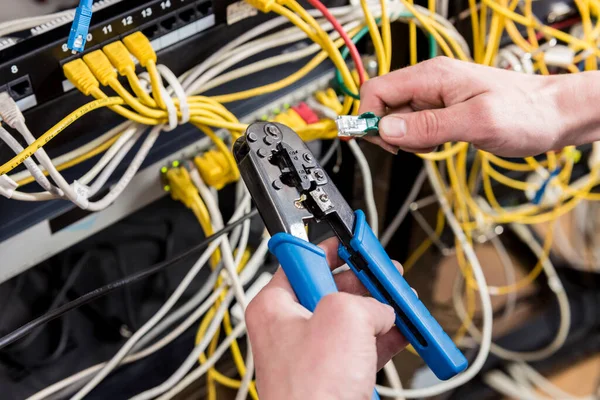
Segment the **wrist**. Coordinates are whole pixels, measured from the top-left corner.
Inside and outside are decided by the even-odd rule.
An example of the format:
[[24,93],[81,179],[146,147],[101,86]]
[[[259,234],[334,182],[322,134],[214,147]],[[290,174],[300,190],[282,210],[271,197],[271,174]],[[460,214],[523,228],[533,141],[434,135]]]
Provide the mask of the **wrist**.
[[556,141],[557,147],[563,147],[571,145],[580,145],[600,140],[600,113],[597,108],[600,101],[600,71],[591,71],[577,74],[567,74],[548,78],[547,93],[553,100],[557,117],[557,136]]

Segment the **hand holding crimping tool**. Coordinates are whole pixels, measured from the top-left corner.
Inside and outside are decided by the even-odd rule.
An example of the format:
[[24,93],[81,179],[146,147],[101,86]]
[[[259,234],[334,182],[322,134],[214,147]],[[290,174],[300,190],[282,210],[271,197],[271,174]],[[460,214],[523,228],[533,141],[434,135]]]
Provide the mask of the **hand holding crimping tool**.
[[363,211],[354,212],[343,198],[308,148],[296,133],[289,128],[280,124],[260,122],[249,126],[244,136],[240,137],[234,146],[234,155],[240,168],[240,172],[272,237],[269,243],[269,250],[277,257],[301,304],[312,312],[321,298],[338,291],[323,250],[308,241],[305,225],[307,220],[314,219],[318,222],[327,222],[340,240],[339,254],[375,298],[393,307],[396,313],[396,326],[440,380],[448,379],[463,371],[467,365],[467,360],[421,302],[394,265],[367,223]]

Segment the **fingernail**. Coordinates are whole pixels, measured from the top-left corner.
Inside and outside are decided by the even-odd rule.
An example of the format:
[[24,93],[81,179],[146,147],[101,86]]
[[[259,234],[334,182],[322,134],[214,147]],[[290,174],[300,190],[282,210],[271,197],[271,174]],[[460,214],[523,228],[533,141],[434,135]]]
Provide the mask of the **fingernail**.
[[404,137],[407,132],[407,128],[406,123],[404,119],[396,116],[387,116],[382,119],[379,125],[380,130],[383,135],[387,137],[398,139]]

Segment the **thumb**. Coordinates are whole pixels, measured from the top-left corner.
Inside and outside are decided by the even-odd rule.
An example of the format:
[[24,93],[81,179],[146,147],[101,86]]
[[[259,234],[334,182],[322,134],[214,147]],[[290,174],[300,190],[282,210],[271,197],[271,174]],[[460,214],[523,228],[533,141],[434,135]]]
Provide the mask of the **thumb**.
[[468,110],[463,103],[448,108],[434,109],[398,114],[391,114],[385,117],[380,121],[379,128],[381,138],[386,142],[408,151],[419,152],[427,152],[431,151],[441,144],[452,141],[467,141],[473,128],[473,120],[468,117]]

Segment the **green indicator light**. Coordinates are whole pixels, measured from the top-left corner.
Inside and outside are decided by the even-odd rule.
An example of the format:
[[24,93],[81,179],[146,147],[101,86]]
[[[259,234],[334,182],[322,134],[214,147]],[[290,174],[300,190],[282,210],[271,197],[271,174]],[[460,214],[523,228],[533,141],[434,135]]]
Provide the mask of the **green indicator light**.
[[161,168],[161,173],[167,173],[168,170],[166,166]]
[[262,117],[261,115],[261,120],[263,121],[267,121],[268,119],[268,115],[263,115]]
[[170,192],[171,188],[169,185],[165,185],[163,188],[165,192]]
[[178,161],[173,161],[172,165],[176,168],[180,166],[180,162]]

